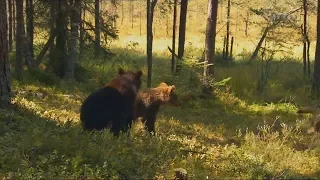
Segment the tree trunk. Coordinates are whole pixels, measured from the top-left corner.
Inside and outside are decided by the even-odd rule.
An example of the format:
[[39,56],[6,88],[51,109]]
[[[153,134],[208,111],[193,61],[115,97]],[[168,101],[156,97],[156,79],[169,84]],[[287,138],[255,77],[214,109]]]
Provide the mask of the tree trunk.
[[307,40],[307,67],[308,79],[310,79],[311,75],[310,60],[310,42],[308,38]]
[[303,0],[303,9],[304,13],[303,24],[303,68],[304,76],[306,79],[307,75],[307,44],[306,40],[307,36],[307,0]]
[[140,37],[142,34],[142,10],[141,5],[142,7],[142,3],[143,2],[139,1],[139,17],[140,15],[139,20],[140,33]]
[[79,42],[80,54],[82,54],[84,49],[84,36],[85,32],[84,27],[85,29],[84,24],[84,23],[86,15],[86,11],[84,7],[82,7],[80,11],[80,38]]
[[233,52],[233,47],[234,41],[234,37],[231,37],[231,42],[230,53],[230,57],[229,55],[230,61],[231,61],[233,57],[232,58],[233,54],[232,56]]
[[64,78],[70,80],[74,79],[74,75],[75,67],[77,59],[77,47],[78,37],[78,33],[80,22],[80,12],[81,0],[71,0],[72,4],[72,8],[71,15],[70,20],[71,18],[71,34],[69,42],[69,57],[67,61],[67,63],[65,67],[65,74]]
[[54,45],[54,40],[57,35],[56,31],[54,31],[53,34],[52,33],[44,46],[40,52],[37,58],[34,63],[34,67],[38,67],[40,64],[45,54],[49,48],[53,45]]
[[262,36],[259,42],[258,43],[258,44],[255,50],[251,56],[249,61],[250,61],[254,60],[257,56],[260,48],[261,48],[263,42],[267,35],[267,34],[269,31],[273,26],[272,24],[270,27],[270,25],[266,27]]
[[180,16],[179,34],[178,57],[178,59],[182,59],[182,58],[184,54],[185,39],[186,27],[186,20],[187,14],[188,0],[183,0],[181,1]]
[[147,63],[148,69],[147,86],[149,88],[151,88],[152,72],[152,50],[153,38],[153,34],[152,30],[153,22],[154,8],[157,2],[157,0],[147,0]]
[[94,30],[95,34],[95,57],[98,57],[100,54],[100,7],[99,0],[95,0],[95,32]]
[[8,51],[7,28],[8,30],[7,17],[6,4],[6,0],[1,0],[0,3],[0,54],[0,108],[3,108],[8,107],[11,101],[10,96],[11,91],[10,76],[9,62]]
[[33,47],[34,33],[33,14],[33,0],[26,0],[26,28],[27,42],[25,43],[28,43],[28,50],[32,59],[34,59],[34,49]]
[[175,47],[176,31],[176,27],[177,11],[177,0],[174,0],[174,9],[173,18],[172,37],[172,53],[171,66],[171,70],[172,72],[176,72],[176,67],[175,52]]
[[15,71],[17,78],[17,79],[21,81],[23,78],[23,37],[24,27],[23,8],[23,0],[16,0],[16,9],[17,13],[16,18],[17,25],[16,40],[16,56]]
[[124,17],[124,5],[123,1],[125,0],[121,0],[121,5],[122,9],[121,14],[122,12],[121,19],[121,25],[123,25]]
[[12,12],[13,14],[12,10],[13,6],[12,8],[12,0],[8,0],[9,20],[9,32],[8,30],[9,34],[9,52],[11,52],[13,48],[13,29],[12,24],[13,26],[12,14],[13,16]]
[[65,10],[66,12],[65,6],[66,8],[66,0],[58,0],[57,7],[56,29],[57,31],[56,43],[55,52],[55,58],[53,67],[54,69],[55,74],[60,77],[63,78],[65,74],[64,70],[65,70],[67,52],[66,51],[66,14]]
[[[179,33],[179,37],[178,54],[178,61],[181,61],[183,57],[184,53],[185,46],[185,42],[186,26],[186,20],[187,14],[188,0],[183,0],[182,2],[181,0],[180,14],[180,18]],[[181,63],[178,63],[176,66],[176,72],[178,72],[180,71],[182,67]]]
[[315,54],[314,71],[314,75],[313,73],[314,78],[312,92],[313,96],[317,97],[317,99],[319,99],[320,91],[319,92],[320,84],[320,0],[318,0],[317,17],[317,33],[316,50]]
[[130,0],[130,9],[131,13],[130,11],[131,17],[131,28],[133,28],[134,18],[134,4],[133,0]]
[[12,0],[12,7],[13,13],[12,11],[13,25],[13,41],[16,41],[16,8],[15,1],[17,0]]
[[250,13],[248,9],[247,12],[245,22],[245,35],[248,36],[248,32],[249,20]]
[[227,21],[226,28],[227,28],[226,32],[227,30],[226,35],[226,44],[225,53],[225,57],[224,61],[227,62],[229,61],[229,44],[230,28],[230,14],[231,4],[231,0],[228,0],[227,9]]
[[[53,34],[55,30],[56,13],[57,5],[57,0],[51,0],[50,3],[50,17],[49,24],[50,30],[50,34]],[[49,53],[49,64],[54,64],[55,56],[55,52],[54,54],[55,49],[55,45],[53,42],[50,46]]]
[[204,73],[203,75],[205,79],[209,73],[212,76],[214,76],[214,69],[213,62],[214,64],[215,46],[216,26],[217,19],[218,1],[219,0],[209,0],[208,9],[208,15],[206,29],[205,48],[205,56]]
[[303,24],[303,67],[304,77],[309,79],[310,77],[310,64],[309,55],[310,49],[309,44],[310,46],[310,41],[308,36],[307,23],[308,25],[307,18],[307,7],[308,9],[307,4],[308,4],[307,0],[303,0],[303,9],[304,13]]

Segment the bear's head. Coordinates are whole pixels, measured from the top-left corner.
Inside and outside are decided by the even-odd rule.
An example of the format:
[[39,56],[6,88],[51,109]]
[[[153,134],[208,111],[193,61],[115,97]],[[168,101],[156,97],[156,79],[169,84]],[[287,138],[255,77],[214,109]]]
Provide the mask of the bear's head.
[[129,85],[129,84],[136,89],[136,92],[138,92],[141,87],[142,82],[141,79],[142,74],[143,74],[141,70],[137,71],[138,72],[129,71],[125,72],[122,68],[119,68],[118,73],[118,75],[122,77],[122,78],[125,82],[125,85]]
[[118,72],[118,76],[106,85],[108,87],[112,87],[116,89],[121,93],[124,95],[129,96],[135,98],[141,87],[142,82],[141,78],[142,74],[142,71],[140,70],[136,72],[130,71],[125,71],[121,68],[119,68]]
[[175,94],[175,89],[176,89],[174,85],[172,85],[170,86],[163,82],[161,82],[159,86],[156,88],[161,89],[161,90],[163,94],[163,100],[167,103],[172,105],[176,107],[180,106],[181,104],[178,99],[178,97],[176,93]]

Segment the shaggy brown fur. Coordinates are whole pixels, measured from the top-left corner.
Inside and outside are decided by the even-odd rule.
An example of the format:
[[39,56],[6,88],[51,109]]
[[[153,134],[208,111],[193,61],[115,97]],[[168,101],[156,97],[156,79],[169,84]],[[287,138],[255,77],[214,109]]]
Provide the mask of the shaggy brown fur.
[[140,71],[135,72],[129,71],[125,71],[120,68],[118,74],[118,76],[105,86],[99,89],[92,93],[86,98],[81,107],[80,115],[80,119],[82,123],[84,129],[89,130],[101,130],[106,128],[110,128],[110,130],[115,136],[119,135],[120,131],[125,132],[131,127],[132,121],[136,119],[134,115],[135,113],[135,104],[137,95],[139,90],[141,86],[141,80],[142,72]]
[[154,88],[150,88],[139,92],[136,103],[136,117],[142,117],[142,122],[145,123],[145,127],[150,133],[154,133],[155,135],[155,123],[157,114],[159,110],[161,104],[169,104],[175,106],[180,106],[177,95],[175,93],[175,85],[169,86],[166,83],[162,82],[158,87]]
[[314,118],[313,123],[314,121],[313,129],[314,127],[313,131],[316,132],[320,132],[320,108],[318,107],[302,107],[297,110],[297,113],[301,114],[305,113],[309,113],[313,115]]

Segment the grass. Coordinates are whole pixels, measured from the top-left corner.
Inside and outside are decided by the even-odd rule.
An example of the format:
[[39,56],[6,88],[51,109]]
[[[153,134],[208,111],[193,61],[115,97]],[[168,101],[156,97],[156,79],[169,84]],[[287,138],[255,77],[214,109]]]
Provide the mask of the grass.
[[[124,24],[117,24],[120,31],[120,38],[111,45],[115,56],[108,59],[93,59],[90,52],[81,56],[80,63],[83,69],[79,69],[79,81],[69,82],[61,81],[53,75],[39,71],[25,72],[23,81],[19,82],[12,78],[12,88],[17,93],[13,98],[12,109],[0,109],[0,177],[16,179],[167,179],[173,179],[175,168],[185,168],[190,179],[318,179],[320,175],[320,135],[316,133],[310,134],[308,132],[312,125],[312,117],[308,115],[296,115],[296,111],[299,106],[317,104],[317,100],[310,98],[310,82],[304,79],[302,73],[301,52],[297,34],[287,29],[275,32],[276,35],[292,36],[292,42],[287,42],[289,53],[280,52],[271,63],[269,74],[264,92],[258,92],[258,82],[261,77],[261,60],[250,64],[246,61],[260,37],[261,30],[261,18],[252,16],[250,27],[248,36],[243,35],[244,23],[240,20],[245,12],[245,8],[236,8],[231,11],[231,31],[235,38],[234,56],[236,61],[229,65],[222,65],[219,53],[222,48],[224,30],[219,32],[217,38],[217,61],[215,67],[215,81],[231,78],[225,85],[216,88],[212,95],[203,97],[201,94],[199,76],[203,70],[191,63],[186,63],[180,73],[173,75],[170,71],[170,55],[166,47],[171,45],[171,22],[168,23],[169,30],[166,34],[166,16],[161,15],[157,5],[156,10],[153,72],[152,87],[163,81],[176,85],[178,95],[183,105],[178,108],[167,106],[161,108],[156,125],[157,137],[150,136],[144,129],[140,122],[135,123],[128,137],[125,133],[116,139],[108,131],[87,133],[83,131],[79,124],[79,109],[84,99],[93,91],[112,79],[116,74],[119,67],[126,69],[142,69],[144,74],[142,88],[146,88],[146,78],[147,70],[144,52],[146,40],[144,26],[142,26],[142,35],[138,37],[139,31],[139,11],[135,7],[133,28],[131,28],[130,17],[125,13]],[[186,61],[199,59],[203,53],[205,23],[198,20],[206,18],[206,0],[190,1],[187,29],[187,43],[185,57]],[[223,12],[219,11],[217,30],[224,26],[224,15],[226,3],[223,3]],[[315,41],[314,15],[310,15],[310,40]],[[262,2],[251,5],[257,8],[271,5]],[[129,3],[123,1],[125,10],[129,9]],[[36,38],[36,43],[46,42]],[[169,14],[169,22],[173,15]]]
[[[197,71],[186,65],[180,74],[172,76],[170,72],[170,62],[164,53],[158,53],[154,58],[153,87],[162,81],[176,85],[178,94],[184,105],[178,108],[162,106],[156,126],[158,136],[154,137],[145,132],[140,122],[135,123],[129,136],[123,135],[117,140],[107,131],[90,133],[82,131],[79,122],[79,108],[81,103],[88,94],[110,80],[116,73],[117,68],[134,69],[141,67],[146,75],[145,57],[140,52],[131,48],[115,49],[116,56],[107,61],[82,59],[81,64],[88,70],[85,82],[60,82],[49,85],[26,73],[24,82],[13,81],[13,89],[19,93],[13,99],[13,108],[0,111],[0,176],[25,179],[69,178],[118,179],[167,179],[173,177],[175,168],[185,168],[191,179],[213,179],[228,178],[247,179],[280,178],[315,179],[320,176],[319,161],[320,143],[318,134],[306,133],[311,126],[310,116],[296,116],[296,104],[303,104],[310,100],[302,92],[306,85],[299,75],[292,76],[302,65],[293,61],[286,62],[285,66],[290,68],[281,69],[270,78],[267,96],[263,97],[256,92],[255,83],[258,79],[257,67],[259,63],[249,64],[237,63],[227,67],[219,65],[216,66],[217,81],[228,77],[232,78],[227,87],[217,88],[211,97],[200,97],[199,83],[196,78],[190,80],[190,73],[196,77]],[[189,48],[186,54],[190,57],[198,53],[197,49]],[[278,63],[274,62],[271,66],[276,67]],[[297,81],[303,84],[297,86]],[[146,76],[142,79],[146,83]]]

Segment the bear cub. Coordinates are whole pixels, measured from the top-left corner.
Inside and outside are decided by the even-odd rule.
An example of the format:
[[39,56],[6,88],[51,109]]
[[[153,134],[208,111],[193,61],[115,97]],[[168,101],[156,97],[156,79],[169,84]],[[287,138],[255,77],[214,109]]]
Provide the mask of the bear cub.
[[175,106],[175,107],[180,106],[180,103],[176,94],[175,93],[175,87],[174,85],[170,86],[163,82],[161,82],[159,86],[155,88],[150,88],[139,92],[137,97],[136,104],[136,117],[142,117],[142,123],[146,124],[145,125],[145,128],[151,133],[155,134],[155,124],[158,111],[159,111],[160,105],[165,104],[169,104]]
[[82,125],[85,130],[101,130],[106,128],[110,128],[110,130],[115,136],[119,135],[120,131],[125,132],[131,127],[132,121],[136,118],[134,117],[135,111],[135,103],[137,95],[141,87],[141,81],[142,71],[133,72],[129,71],[125,72],[122,68],[119,68],[118,75],[117,77],[103,87],[96,91],[92,93],[86,98],[81,107],[80,112],[80,118]]

